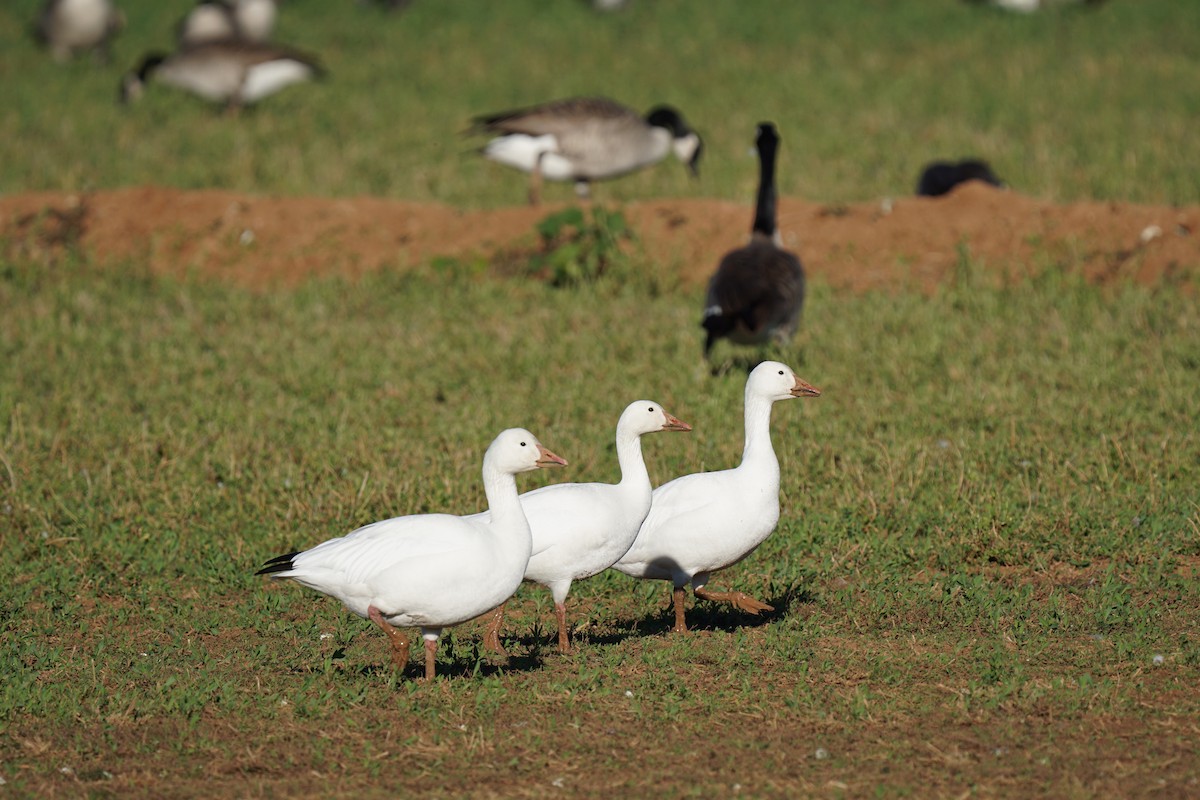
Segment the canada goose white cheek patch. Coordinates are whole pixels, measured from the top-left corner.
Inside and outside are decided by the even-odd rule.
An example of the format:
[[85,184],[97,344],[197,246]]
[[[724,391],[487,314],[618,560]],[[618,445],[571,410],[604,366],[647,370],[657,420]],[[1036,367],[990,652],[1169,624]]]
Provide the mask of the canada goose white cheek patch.
[[312,70],[310,66],[301,62],[292,60],[279,60],[256,65],[248,71],[241,93],[241,99],[245,102],[254,102],[284,88],[289,85],[307,80],[312,76]]

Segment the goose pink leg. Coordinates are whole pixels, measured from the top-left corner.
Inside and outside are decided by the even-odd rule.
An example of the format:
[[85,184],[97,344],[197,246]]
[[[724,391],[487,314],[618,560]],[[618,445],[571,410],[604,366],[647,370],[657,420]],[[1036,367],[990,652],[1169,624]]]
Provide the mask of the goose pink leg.
[[694,589],[695,595],[705,600],[727,602],[740,610],[757,615],[763,611],[773,611],[774,607],[757,600],[742,592],[737,591],[725,592],[715,592],[703,587]]
[[567,626],[565,604],[556,602],[555,607],[558,625],[558,646],[559,652],[565,654],[570,652],[571,648]]
[[503,603],[492,612],[491,619],[485,634],[483,642],[485,649],[505,658],[510,656],[501,644],[499,636],[505,613],[506,603]]
[[373,606],[368,606],[368,613],[370,620],[376,624],[388,635],[392,649],[392,658],[397,670],[403,672],[407,665],[409,657],[409,642],[406,636],[386,621],[380,611]]
[[673,602],[675,617],[675,623],[671,631],[677,633],[686,633],[688,630],[685,619],[685,609],[686,587],[675,587],[673,590]]
[[424,639],[425,657],[425,678],[426,682],[432,682],[435,677],[435,669],[436,653],[438,646],[438,640]]

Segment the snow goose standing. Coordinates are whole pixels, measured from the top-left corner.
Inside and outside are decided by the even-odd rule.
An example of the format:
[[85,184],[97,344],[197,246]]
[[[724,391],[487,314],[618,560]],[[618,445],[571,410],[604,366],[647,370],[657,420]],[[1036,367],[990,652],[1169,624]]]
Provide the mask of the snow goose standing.
[[421,627],[425,645],[425,678],[434,678],[437,643],[442,629],[479,616],[507,600],[520,585],[531,550],[530,529],[518,496],[514,475],[541,467],[565,465],[566,461],[543,447],[528,430],[511,428],[499,434],[484,455],[482,475],[490,513],[487,519],[431,514],[398,517],[362,527],[345,536],[326,541],[309,550],[282,555],[268,561],[258,573],[289,579],[339,599],[352,613],[376,623],[390,638],[395,666],[403,671],[408,659],[408,640],[395,627]]
[[531,205],[539,202],[542,177],[555,181],[575,181],[577,194],[588,197],[590,182],[619,176],[660,162],[671,150],[696,176],[703,143],[676,109],[659,105],[643,117],[632,110],[607,98],[570,98],[541,105],[482,116],[473,121],[482,132],[502,134],[489,142],[482,151],[486,158],[532,174],[529,195]]
[[777,195],[775,181],[775,166],[779,137],[773,123],[759,123],[756,142],[760,163],[760,179],[751,238],[748,245],[725,254],[710,281],[701,323],[706,331],[704,353],[707,358],[716,341],[724,337],[737,344],[762,344],[772,339],[785,344],[795,332],[805,295],[805,278],[799,257],[783,248],[776,224]]
[[[653,401],[639,400],[629,405],[620,416],[616,428],[616,449],[621,475],[620,483],[569,483],[549,485],[520,495],[532,532],[532,554],[525,572],[525,579],[546,586],[552,592],[558,624],[558,648],[564,653],[570,650],[565,603],[573,581],[591,577],[608,568],[628,550],[650,508],[652,488],[641,450],[641,435],[660,431],[691,431],[691,426],[669,414]],[[505,654],[498,638],[504,612],[503,604],[493,617],[485,643],[491,650]]]
[[229,111],[234,112],[243,105],[251,104],[290,85],[320,77],[322,70],[313,58],[290,49],[273,45],[233,40],[221,40],[185,46],[172,55],[150,54],[144,56],[137,70],[124,77],[121,88],[121,100],[127,102],[138,99],[144,91],[146,83],[151,79],[188,91],[210,101],[225,103]]
[[697,598],[729,602],[736,608],[756,614],[773,608],[740,592],[714,592],[706,588],[710,574],[745,559],[774,529],[780,516],[779,499],[780,471],[770,436],[770,415],[773,402],[794,397],[819,397],[820,391],[797,377],[787,365],[769,360],[758,365],[750,374],[745,389],[745,442],[742,463],[730,470],[684,475],[655,489],[651,508],[631,548],[613,567],[634,578],[672,580],[676,632],[687,631],[684,612],[685,589],[690,581]]
[[101,61],[107,61],[109,40],[124,26],[124,17],[115,7],[111,0],[48,0],[40,12],[35,27],[36,36],[45,43],[56,60],[64,61],[81,52],[93,50]]

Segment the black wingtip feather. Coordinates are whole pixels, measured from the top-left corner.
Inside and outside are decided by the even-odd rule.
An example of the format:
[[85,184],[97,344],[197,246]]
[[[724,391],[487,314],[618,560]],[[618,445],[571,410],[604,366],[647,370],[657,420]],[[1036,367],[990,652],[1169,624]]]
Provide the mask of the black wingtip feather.
[[256,575],[271,574],[286,571],[293,569],[293,558],[301,551],[295,551],[290,553],[277,556],[264,563],[263,567],[254,573]]

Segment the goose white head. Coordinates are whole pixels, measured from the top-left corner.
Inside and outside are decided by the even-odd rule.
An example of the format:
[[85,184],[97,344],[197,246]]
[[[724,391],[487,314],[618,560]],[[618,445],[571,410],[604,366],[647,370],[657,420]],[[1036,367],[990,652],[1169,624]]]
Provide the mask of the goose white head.
[[691,426],[666,412],[661,405],[649,400],[639,400],[632,403],[626,408],[619,419],[617,427],[619,431],[638,436],[659,431],[679,431],[684,432],[692,430]]
[[512,428],[501,432],[489,447],[484,457],[484,465],[506,474],[515,474],[552,466],[565,466],[568,462],[544,447],[532,433],[522,428]]
[[791,368],[781,362],[767,361],[760,364],[751,372],[747,382],[746,391],[747,395],[756,394],[772,401],[783,400],[798,397],[817,397],[821,394],[819,390],[797,376]]

